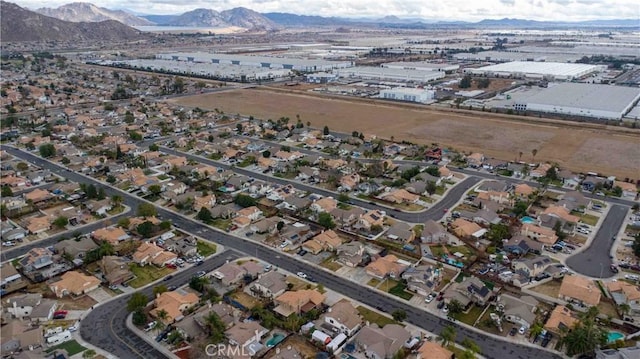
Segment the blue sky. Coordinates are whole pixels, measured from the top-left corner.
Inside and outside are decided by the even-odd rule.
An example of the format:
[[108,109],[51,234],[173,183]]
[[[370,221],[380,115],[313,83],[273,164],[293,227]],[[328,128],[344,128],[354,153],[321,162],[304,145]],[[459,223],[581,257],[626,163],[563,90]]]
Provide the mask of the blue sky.
[[[640,2],[636,0],[442,0],[438,1],[422,0],[284,0],[93,0],[93,4],[111,9],[123,9],[142,14],[176,14],[199,8],[208,8],[220,11],[240,6],[246,7],[259,12],[286,12],[309,15],[352,17],[380,17],[391,15],[402,17],[417,17],[435,20],[458,20],[475,21],[487,18],[523,18],[535,20],[552,20],[575,21],[599,19],[637,19],[640,23]],[[71,2],[62,0],[17,0],[18,5],[32,9],[43,7],[56,7]]]

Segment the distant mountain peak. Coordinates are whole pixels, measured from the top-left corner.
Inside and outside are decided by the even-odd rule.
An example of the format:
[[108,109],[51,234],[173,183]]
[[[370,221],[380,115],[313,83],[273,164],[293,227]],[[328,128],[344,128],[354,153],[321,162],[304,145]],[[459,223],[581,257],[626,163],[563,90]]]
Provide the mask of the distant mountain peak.
[[84,2],[75,2],[63,5],[57,8],[42,8],[35,10],[38,13],[65,21],[76,22],[97,22],[109,20],[114,20],[130,26],[137,26],[152,25],[155,24],[146,19],[144,19],[122,10],[112,10],[96,6],[95,4]]

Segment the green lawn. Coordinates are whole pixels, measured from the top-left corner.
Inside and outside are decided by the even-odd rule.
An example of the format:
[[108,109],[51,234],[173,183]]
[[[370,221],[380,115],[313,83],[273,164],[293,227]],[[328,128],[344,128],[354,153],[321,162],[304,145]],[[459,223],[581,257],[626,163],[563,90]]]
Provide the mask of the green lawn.
[[214,244],[203,242],[205,241],[198,240],[197,243],[197,250],[199,254],[205,257],[209,257],[208,256],[216,253],[216,245]]
[[55,350],[62,350],[62,349],[66,350],[69,356],[73,356],[74,355],[82,352],[88,349],[84,347],[78,343],[74,340],[71,340],[66,342],[50,348],[46,350],[47,353],[51,353]]
[[465,323],[469,325],[473,325],[474,323],[478,318],[481,314],[484,308],[473,305],[472,305],[468,312],[469,313],[459,313],[456,317],[456,319]]
[[372,287],[376,287],[380,282],[381,281],[375,278],[373,278],[371,279],[367,282],[367,286],[368,285]]
[[446,191],[446,187],[444,186],[437,186],[436,189],[435,194],[440,195],[440,196],[444,195],[445,191]]
[[573,214],[580,217],[582,222],[591,226],[595,226],[597,223],[599,219],[599,217],[593,215],[578,213],[580,212],[575,212],[571,213]]
[[378,286],[378,289],[388,292],[399,284],[399,282],[395,280],[387,278]]
[[413,294],[406,291],[406,286],[404,283],[400,282],[397,285],[389,290],[389,293],[408,301],[409,300],[413,297]]
[[329,259],[322,262],[320,265],[321,266],[335,272],[336,271],[342,268],[342,266],[334,261],[333,259]]
[[138,288],[170,274],[173,270],[165,267],[161,268],[156,267],[153,265],[140,266],[136,264],[131,264],[130,269],[136,277],[127,284],[134,288]]
[[364,320],[376,324],[381,328],[388,324],[399,324],[390,317],[382,315],[376,312],[362,306],[359,306],[356,308]]
[[227,219],[217,218],[211,222],[211,225],[222,230],[227,230],[227,229],[231,224],[231,219]]

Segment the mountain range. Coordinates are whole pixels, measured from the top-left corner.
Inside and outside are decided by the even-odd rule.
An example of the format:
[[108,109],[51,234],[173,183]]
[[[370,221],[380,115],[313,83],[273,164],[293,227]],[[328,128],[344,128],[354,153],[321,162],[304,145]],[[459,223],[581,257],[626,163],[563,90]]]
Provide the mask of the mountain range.
[[66,41],[70,42],[92,40],[100,41],[121,40],[132,40],[142,37],[140,32],[116,20],[109,20],[97,22],[70,22],[50,17],[28,10],[9,2],[1,1],[0,6],[2,10],[2,15],[0,21],[0,38],[2,42],[35,41]]
[[114,10],[98,7],[90,3],[76,2],[54,8],[42,8],[35,10],[41,14],[68,21],[84,21],[91,22],[107,20],[115,20],[130,26],[156,25],[161,26],[216,27],[226,27],[233,26],[245,28],[249,30],[267,31],[280,29],[285,27],[342,26],[370,26],[386,28],[419,28],[442,27],[479,28],[497,27],[510,28],[581,27],[633,27],[640,28],[640,24],[637,19],[607,20],[595,20],[575,22],[551,21],[540,21],[508,18],[500,19],[487,19],[477,22],[453,21],[435,21],[412,17],[400,17],[391,15],[380,18],[351,18],[315,16],[276,12],[268,13],[261,13],[242,7],[221,11],[210,9],[200,8],[180,14],[168,15],[143,15],[137,16],[123,10]]

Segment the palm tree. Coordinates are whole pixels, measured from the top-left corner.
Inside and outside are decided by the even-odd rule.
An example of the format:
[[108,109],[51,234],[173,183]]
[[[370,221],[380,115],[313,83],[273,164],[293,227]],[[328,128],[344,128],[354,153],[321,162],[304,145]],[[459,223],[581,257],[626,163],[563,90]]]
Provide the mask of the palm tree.
[[111,198],[111,202],[114,207],[116,207],[120,205],[123,201],[123,197],[120,195],[113,195]]
[[162,322],[163,324],[164,325],[169,317],[167,311],[163,309],[159,310],[156,315],[159,320],[159,322]]
[[631,309],[630,305],[626,303],[624,303],[619,306],[619,308],[620,312],[624,315],[623,316],[629,313]]
[[532,162],[535,162],[535,156],[537,155],[538,151],[537,149],[534,149],[531,151],[532,155]]
[[534,338],[541,334],[543,330],[543,327],[541,323],[537,322],[536,321],[530,329],[530,337],[532,337]]
[[453,326],[449,325],[442,330],[440,334],[440,339],[442,340],[443,346],[447,346],[448,343],[455,341],[455,339],[457,334],[455,329]]

